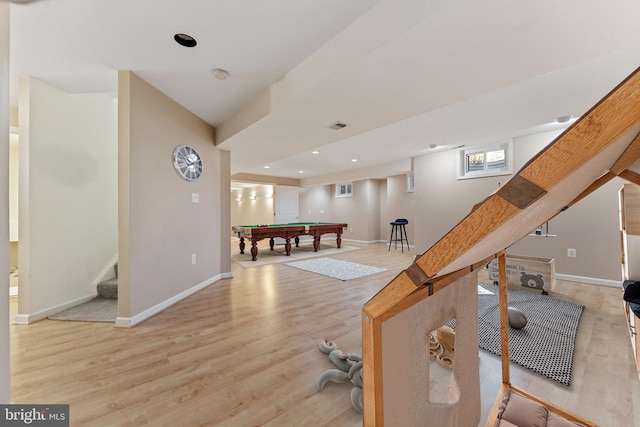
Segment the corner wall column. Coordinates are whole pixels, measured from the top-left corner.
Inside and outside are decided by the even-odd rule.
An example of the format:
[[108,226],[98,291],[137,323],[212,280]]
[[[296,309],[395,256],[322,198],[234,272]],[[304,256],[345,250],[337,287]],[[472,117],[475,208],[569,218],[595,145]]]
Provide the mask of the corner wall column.
[[10,403],[10,378],[9,297],[8,289],[9,275],[9,196],[8,192],[9,184],[9,118],[10,114],[9,87],[9,61],[10,3],[0,1],[0,147],[0,175],[0,240],[2,244],[0,248],[0,272],[4,272],[0,277],[0,394],[0,403]]

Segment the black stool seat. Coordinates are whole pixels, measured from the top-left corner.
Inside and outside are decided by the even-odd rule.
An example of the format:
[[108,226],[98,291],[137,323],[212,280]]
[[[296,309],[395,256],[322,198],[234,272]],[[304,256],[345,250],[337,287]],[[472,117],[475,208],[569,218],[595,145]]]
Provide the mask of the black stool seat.
[[[409,244],[405,226],[408,224],[408,220],[404,218],[399,218],[394,221],[389,223],[392,227],[389,243],[389,250],[390,252],[391,243],[395,242],[395,249],[397,249],[397,242],[400,241],[401,245],[402,253],[404,250],[404,242],[406,241],[408,251],[409,249]],[[399,232],[400,236],[397,236]]]

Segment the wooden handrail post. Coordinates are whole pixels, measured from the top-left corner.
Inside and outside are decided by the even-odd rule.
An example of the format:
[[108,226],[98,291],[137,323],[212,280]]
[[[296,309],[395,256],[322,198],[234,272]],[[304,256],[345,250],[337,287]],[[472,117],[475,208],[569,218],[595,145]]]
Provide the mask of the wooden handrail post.
[[509,334],[508,313],[507,280],[506,252],[502,251],[498,256],[499,301],[500,315],[501,348],[502,356],[502,383],[510,386],[509,347]]

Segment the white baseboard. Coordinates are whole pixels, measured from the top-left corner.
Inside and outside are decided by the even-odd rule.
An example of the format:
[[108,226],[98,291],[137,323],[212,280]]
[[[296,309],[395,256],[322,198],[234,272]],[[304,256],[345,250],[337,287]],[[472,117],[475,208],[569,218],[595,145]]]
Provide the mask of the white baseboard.
[[389,243],[388,242],[387,240],[378,240],[366,241],[362,240],[350,239],[343,238],[342,241],[345,242],[351,242],[365,244],[385,243]]
[[183,299],[220,280],[233,277],[231,272],[226,273],[222,273],[200,283],[146,310],[131,317],[116,317],[115,327],[119,327],[130,328],[135,326],[171,306]]
[[555,277],[557,279],[571,281],[575,282],[579,282],[596,285],[615,287],[622,287],[622,281],[618,281],[612,280],[587,277],[571,275],[561,274],[556,273]]
[[14,324],[26,325],[46,318],[50,315],[58,313],[66,309],[89,301],[95,298],[97,294],[93,292],[93,294],[78,298],[74,300],[45,309],[35,313],[27,314],[17,314],[14,319]]

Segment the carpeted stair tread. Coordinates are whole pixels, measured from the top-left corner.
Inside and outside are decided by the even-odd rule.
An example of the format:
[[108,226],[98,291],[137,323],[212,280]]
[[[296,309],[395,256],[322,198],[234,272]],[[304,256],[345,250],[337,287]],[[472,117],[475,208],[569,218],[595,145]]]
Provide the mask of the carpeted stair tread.
[[118,278],[113,278],[115,279],[110,279],[102,282],[97,285],[97,291],[100,296],[106,299],[117,299],[118,295]]

